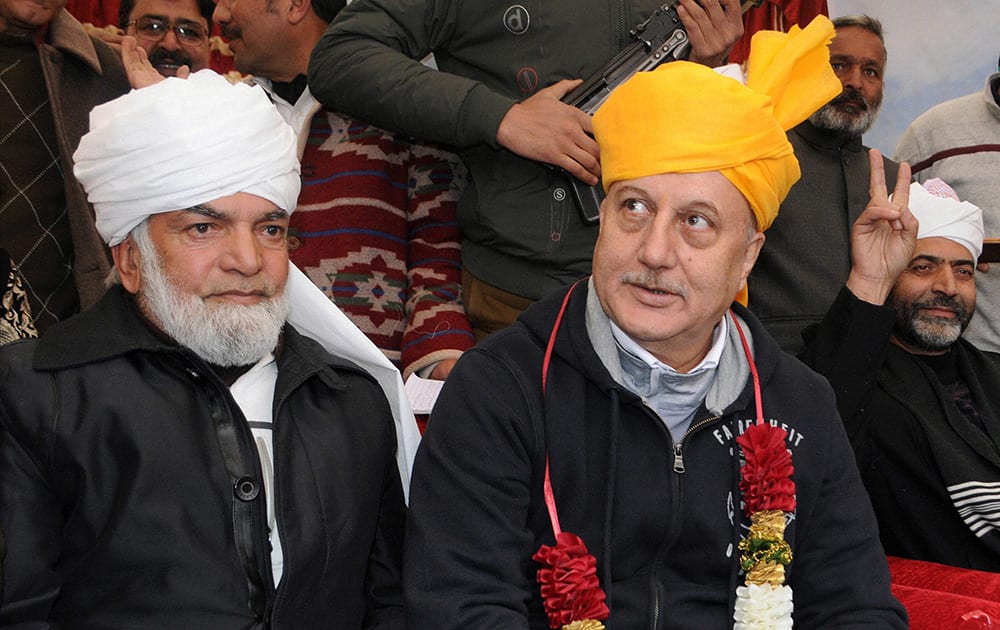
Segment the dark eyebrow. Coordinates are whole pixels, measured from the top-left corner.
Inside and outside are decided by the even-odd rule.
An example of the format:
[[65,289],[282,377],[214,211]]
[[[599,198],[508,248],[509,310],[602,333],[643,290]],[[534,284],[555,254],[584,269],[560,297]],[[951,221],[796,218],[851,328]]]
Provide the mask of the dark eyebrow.
[[924,260],[936,264],[948,263],[951,267],[968,266],[974,266],[974,262],[970,259],[956,259],[947,261],[943,258],[926,254],[920,254],[912,259],[910,263],[911,265],[920,260]]
[[[185,211],[219,220],[227,219],[227,215],[204,204],[197,204],[185,209]],[[284,210],[278,209],[269,212],[257,221],[273,221],[286,219],[290,214]]]
[[200,204],[196,204],[185,209],[185,211],[216,219],[222,219],[226,218],[226,215],[205,205]]
[[261,220],[266,221],[282,220],[289,217],[289,213],[281,209],[277,209],[265,215]]

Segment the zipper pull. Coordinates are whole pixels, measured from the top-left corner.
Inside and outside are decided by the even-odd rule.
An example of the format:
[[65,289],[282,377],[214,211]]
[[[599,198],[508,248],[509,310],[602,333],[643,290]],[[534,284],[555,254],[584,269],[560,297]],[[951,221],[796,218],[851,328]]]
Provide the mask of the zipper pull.
[[685,469],[682,452],[682,443],[675,443],[673,446],[673,453],[674,457],[673,464],[673,469],[675,473],[681,474],[685,472]]

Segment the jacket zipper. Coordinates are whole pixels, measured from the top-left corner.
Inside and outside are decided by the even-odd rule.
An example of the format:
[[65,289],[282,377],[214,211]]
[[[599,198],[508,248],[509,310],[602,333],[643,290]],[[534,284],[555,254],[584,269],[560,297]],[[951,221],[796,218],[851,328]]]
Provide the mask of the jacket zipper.
[[715,421],[721,418],[721,415],[717,415],[702,420],[690,426],[681,440],[673,444],[673,471],[678,474],[683,474],[685,471],[683,456],[683,447],[690,435],[701,427],[707,424]]
[[[683,474],[685,470],[683,458],[683,446],[690,435],[704,426],[721,418],[721,415],[711,416],[691,425],[685,433],[681,441],[672,444],[673,460],[673,471],[678,474]],[[654,594],[653,617],[651,626],[654,630],[658,627],[660,612],[660,604],[659,589],[655,587]],[[641,399],[641,403],[652,415],[655,420],[666,432],[669,438],[669,433],[657,414],[645,399]]]

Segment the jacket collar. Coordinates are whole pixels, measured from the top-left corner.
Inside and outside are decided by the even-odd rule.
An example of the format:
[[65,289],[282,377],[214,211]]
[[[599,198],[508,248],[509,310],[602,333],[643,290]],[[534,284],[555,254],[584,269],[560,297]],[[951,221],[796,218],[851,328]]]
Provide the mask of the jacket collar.
[[172,352],[180,350],[178,346],[158,337],[142,319],[130,296],[119,284],[110,288],[95,306],[54,326],[40,339],[34,358],[33,368],[45,371],[56,370],[100,362],[135,351]]
[[[605,335],[600,325],[596,326],[594,336],[591,335],[589,317],[596,323],[600,318],[598,314],[589,312],[590,293],[587,282],[582,281],[571,297],[554,351],[555,355],[585,374],[588,379],[603,390],[617,389],[624,392],[622,399],[639,399],[620,385],[620,363],[616,367],[617,354],[609,326]],[[747,336],[753,352],[762,386],[766,384],[779,360],[781,350],[756,318],[747,309],[735,303],[732,310]],[[726,386],[711,394],[708,401],[714,408],[725,407],[724,413],[738,406],[745,406],[752,398],[752,385],[742,347],[737,337],[733,337],[738,348],[727,348],[727,354],[733,354],[730,350],[739,350],[737,365],[720,365],[720,370],[726,369]],[[567,291],[568,287],[551,294],[530,307],[519,318],[520,323],[529,329],[544,349],[555,319]],[[731,337],[737,334],[734,326],[730,326]],[[604,355],[615,358],[605,362]]]
[[79,22],[64,8],[54,17],[49,26],[48,43],[63,52],[75,56],[92,69],[95,74],[102,76],[103,72],[94,42]]

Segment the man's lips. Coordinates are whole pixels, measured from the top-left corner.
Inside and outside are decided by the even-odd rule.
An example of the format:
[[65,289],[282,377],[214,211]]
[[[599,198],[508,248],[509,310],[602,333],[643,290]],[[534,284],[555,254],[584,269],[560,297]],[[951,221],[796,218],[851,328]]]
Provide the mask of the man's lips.
[[953,319],[958,317],[956,311],[952,309],[944,307],[928,307],[920,309],[925,313],[931,316],[941,318],[948,318]]
[[646,285],[635,283],[627,283],[633,289],[638,300],[645,304],[653,306],[661,306],[675,302],[678,299],[682,299],[682,296],[671,290],[653,285]]
[[836,105],[842,108],[848,108],[858,112],[867,111],[868,107],[864,102],[852,99],[844,99],[846,100],[839,101]]
[[259,291],[255,290],[246,291],[238,290],[229,290],[231,291],[216,292],[209,295],[208,298],[222,300],[240,304],[255,304],[261,301],[269,298],[268,293],[262,290]]

